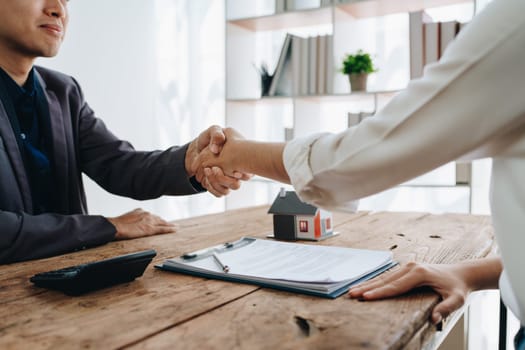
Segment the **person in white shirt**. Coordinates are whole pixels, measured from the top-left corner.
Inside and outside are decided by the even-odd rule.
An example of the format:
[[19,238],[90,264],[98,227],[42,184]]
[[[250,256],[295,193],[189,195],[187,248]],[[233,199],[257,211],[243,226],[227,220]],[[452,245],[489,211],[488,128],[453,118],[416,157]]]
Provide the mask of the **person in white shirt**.
[[413,81],[373,117],[339,134],[321,133],[283,143],[268,143],[246,140],[232,129],[225,130],[227,141],[220,156],[203,153],[195,163],[202,167],[198,176],[213,179],[213,172],[220,168],[229,175],[239,172],[252,173],[291,184],[304,201],[329,209],[355,207],[354,201],[401,183],[453,160],[470,160],[492,157],[491,209],[501,259],[490,259],[451,266],[409,265],[391,274],[352,290],[351,295],[370,299],[397,294],[423,284],[432,286],[446,299],[433,311],[432,320],[438,322],[455,308],[460,307],[468,290],[498,286],[498,277],[503,301],[525,325],[525,279],[523,275],[525,240],[525,71],[525,2],[517,0],[495,0],[473,19],[449,46],[440,61],[427,67],[422,78]]

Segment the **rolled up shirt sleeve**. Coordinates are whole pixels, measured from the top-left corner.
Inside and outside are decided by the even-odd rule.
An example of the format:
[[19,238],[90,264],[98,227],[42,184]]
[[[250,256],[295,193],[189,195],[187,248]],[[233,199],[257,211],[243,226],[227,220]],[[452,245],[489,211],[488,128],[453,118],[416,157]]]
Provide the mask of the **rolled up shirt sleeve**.
[[336,134],[327,133],[313,135],[290,141],[285,147],[282,159],[292,184],[302,199],[315,205],[330,209],[355,207],[354,201],[402,183],[456,159],[474,159],[493,156],[502,153],[516,137],[509,134],[523,127],[523,112],[525,104],[525,72],[522,68],[525,57],[523,42],[525,23],[520,14],[521,2],[504,2],[496,2],[488,12],[479,14],[459,35],[449,46],[439,63],[428,65],[422,78],[413,81],[372,118],[368,118],[358,125]]
[[286,144],[283,154],[283,161],[291,182],[295,189],[298,195],[303,201],[331,210],[349,211],[354,212],[357,208],[358,204],[357,200],[348,201],[344,203],[337,203],[330,197],[330,191],[324,191],[311,184],[314,182],[314,174],[310,163],[312,147],[322,136],[328,136],[329,134],[318,133],[302,138],[294,139]]

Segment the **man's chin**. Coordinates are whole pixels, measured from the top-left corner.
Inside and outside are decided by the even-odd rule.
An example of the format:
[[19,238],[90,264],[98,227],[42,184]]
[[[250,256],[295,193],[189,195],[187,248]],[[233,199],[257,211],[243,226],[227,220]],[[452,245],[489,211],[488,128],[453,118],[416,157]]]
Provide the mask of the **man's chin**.
[[28,58],[35,59],[41,57],[48,58],[55,57],[59,52],[60,45],[56,47],[51,47],[39,48],[27,49],[19,51],[22,55]]
[[55,48],[48,48],[42,51],[39,56],[42,57],[49,58],[54,57],[58,54],[60,50],[60,46],[59,46]]
[[55,57],[59,52],[61,47],[62,41],[62,39],[54,38],[54,40],[44,40],[39,44],[35,45],[34,50],[38,57],[44,57],[48,58]]

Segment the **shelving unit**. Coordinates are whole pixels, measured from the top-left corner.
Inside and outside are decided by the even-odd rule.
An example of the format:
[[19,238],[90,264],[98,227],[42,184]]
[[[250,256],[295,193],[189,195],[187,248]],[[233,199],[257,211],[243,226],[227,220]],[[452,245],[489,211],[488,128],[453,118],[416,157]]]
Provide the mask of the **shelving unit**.
[[[410,0],[402,1],[380,0],[333,0],[331,5],[299,10],[276,13],[275,1],[263,0],[226,0],[226,125],[234,127],[249,138],[265,141],[283,141],[291,137],[300,137],[316,132],[339,132],[348,127],[348,113],[371,112],[380,109],[398,92],[406,87],[410,79],[409,52],[409,26],[408,13],[425,9],[455,15],[459,21],[470,20],[476,8],[474,0]],[[333,65],[333,94],[323,94],[261,97],[260,77],[254,66],[266,62],[270,72],[274,71],[286,33],[304,37],[322,35],[333,35],[333,49],[330,55]],[[469,211],[471,198],[469,183],[470,166],[458,165],[451,163],[405,184],[398,192],[406,192],[413,188],[419,194],[421,188],[426,188],[432,202],[433,193],[456,190],[466,203],[459,206]],[[369,78],[369,92],[351,94],[347,78],[338,71],[343,55],[359,49],[371,52],[379,71]],[[272,202],[280,185],[257,178],[251,185],[252,189],[226,198],[226,208]],[[444,208],[433,208],[438,211]]]

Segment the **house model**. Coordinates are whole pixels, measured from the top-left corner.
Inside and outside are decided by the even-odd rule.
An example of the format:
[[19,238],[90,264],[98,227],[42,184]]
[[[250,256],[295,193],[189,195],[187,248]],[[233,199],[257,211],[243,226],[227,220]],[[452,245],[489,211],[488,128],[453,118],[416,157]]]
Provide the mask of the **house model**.
[[286,191],[282,189],[269,209],[268,213],[273,214],[273,224],[274,236],[276,239],[291,240],[296,240],[300,239],[309,240],[321,240],[333,236],[332,219],[332,213],[318,208],[309,204],[302,202],[294,191]]

